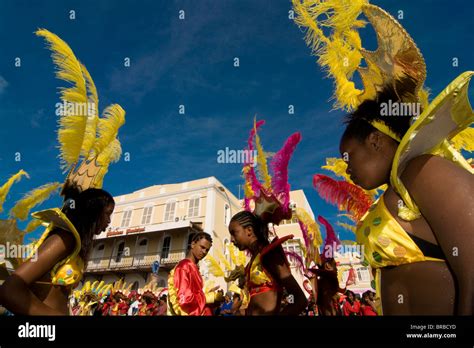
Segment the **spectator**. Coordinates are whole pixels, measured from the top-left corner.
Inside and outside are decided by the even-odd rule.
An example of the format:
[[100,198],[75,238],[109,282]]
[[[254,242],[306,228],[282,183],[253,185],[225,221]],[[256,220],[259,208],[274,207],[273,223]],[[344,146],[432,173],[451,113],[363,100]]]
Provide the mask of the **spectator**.
[[[376,308],[375,304],[373,300],[373,294],[370,290],[363,293],[362,298],[361,309],[360,309],[362,317],[363,316],[376,316],[377,314]],[[371,300],[371,296],[372,294],[372,298]]]
[[355,296],[353,292],[349,290],[346,290],[346,299],[343,305],[343,315],[346,316],[350,316],[359,315],[360,309],[360,302],[356,300]]
[[158,302],[158,308],[156,312],[156,315],[159,316],[166,316],[167,310],[167,297],[168,296],[164,295],[162,296],[161,296]]
[[[241,294],[235,293],[233,295],[233,305],[231,311],[232,311],[232,315],[241,315],[240,309],[242,305],[242,301],[240,295]],[[245,314],[244,312],[243,316]]]
[[224,298],[224,302],[220,307],[220,315],[225,316],[232,316],[233,314],[232,310],[233,304],[232,299],[231,301],[232,294],[231,292],[227,292]]

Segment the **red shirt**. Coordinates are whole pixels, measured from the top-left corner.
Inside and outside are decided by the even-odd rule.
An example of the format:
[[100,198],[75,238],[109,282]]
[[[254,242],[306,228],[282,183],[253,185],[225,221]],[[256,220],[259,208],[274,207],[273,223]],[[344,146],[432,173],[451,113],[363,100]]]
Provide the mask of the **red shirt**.
[[361,315],[366,316],[377,316],[377,313],[373,310],[372,306],[368,305],[365,305],[361,306],[361,311],[360,309]]
[[350,303],[348,300],[346,300],[343,306],[343,315],[346,316],[355,315],[359,315],[360,309],[360,302],[358,301],[354,301],[352,305]]
[[191,316],[212,315],[211,310],[206,305],[206,297],[203,291],[203,281],[197,265],[189,259],[183,259],[177,265],[174,272],[174,286],[177,290],[178,303],[182,310]]

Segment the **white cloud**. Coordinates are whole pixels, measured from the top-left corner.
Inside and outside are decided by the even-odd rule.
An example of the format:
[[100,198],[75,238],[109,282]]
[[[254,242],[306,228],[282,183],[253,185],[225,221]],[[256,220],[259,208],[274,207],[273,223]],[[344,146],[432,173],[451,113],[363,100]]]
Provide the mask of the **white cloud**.
[[7,81],[0,75],[0,95],[4,92],[7,86],[9,85]]

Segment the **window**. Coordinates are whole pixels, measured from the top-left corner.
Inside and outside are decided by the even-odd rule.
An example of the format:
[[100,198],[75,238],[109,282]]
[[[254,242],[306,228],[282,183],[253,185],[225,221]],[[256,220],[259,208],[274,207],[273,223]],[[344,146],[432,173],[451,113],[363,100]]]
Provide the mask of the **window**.
[[104,254],[105,246],[104,244],[100,244],[96,247],[94,255],[95,263],[99,263]]
[[170,248],[171,242],[171,238],[172,237],[168,236],[164,238],[162,248],[161,258],[165,259],[169,257]]
[[137,281],[135,281],[132,286],[132,289],[131,290],[137,291],[139,287],[139,282]]
[[147,251],[148,240],[146,239],[142,239],[139,243],[138,250],[138,254],[141,255],[145,254]]
[[199,206],[200,198],[198,197],[194,197],[189,200],[188,213],[188,217],[197,217],[199,214]]
[[122,242],[118,245],[116,257],[115,260],[115,262],[120,262],[122,258],[124,251],[125,242]]
[[173,221],[175,215],[176,201],[171,201],[166,204],[164,222]]
[[188,238],[187,247],[187,251],[189,251],[191,247],[192,240],[194,237],[196,233],[193,233],[189,234]]
[[121,226],[124,227],[129,227],[130,225],[131,217],[132,213],[132,209],[131,208],[127,208],[124,212],[123,215],[122,222]]
[[150,206],[145,206],[144,209],[142,220],[142,225],[147,224],[149,224],[151,220],[152,213],[153,207],[152,205],[148,205]]
[[361,267],[363,268],[358,268],[357,271],[358,280],[364,282],[369,282],[370,280],[370,275],[368,269],[365,267]]

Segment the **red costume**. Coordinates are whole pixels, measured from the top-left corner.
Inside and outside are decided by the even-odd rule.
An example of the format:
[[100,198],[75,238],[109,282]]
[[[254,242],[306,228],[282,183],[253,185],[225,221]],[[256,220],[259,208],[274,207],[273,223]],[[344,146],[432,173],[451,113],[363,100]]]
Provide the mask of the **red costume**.
[[168,315],[191,315],[195,316],[208,315],[212,315],[212,311],[205,303],[212,303],[214,299],[214,294],[210,294],[206,295],[203,290],[203,281],[197,265],[189,259],[182,259],[170,273],[169,280],[169,285],[168,289],[169,293],[168,300]]

